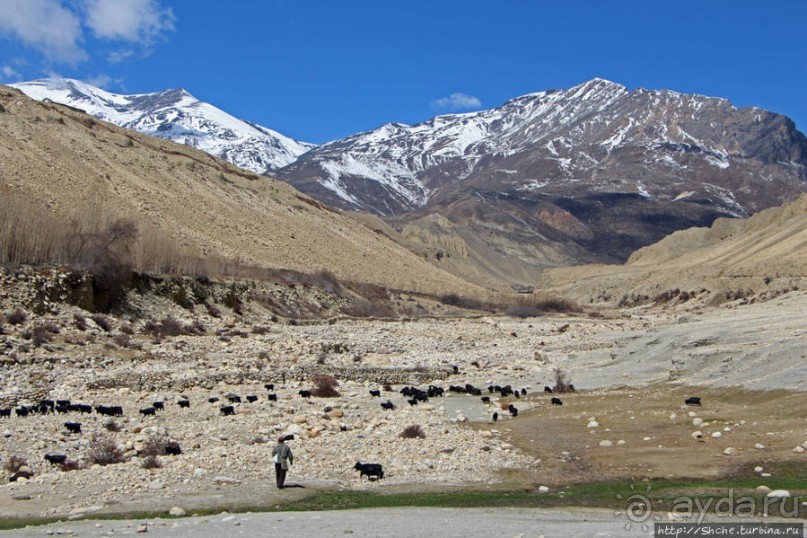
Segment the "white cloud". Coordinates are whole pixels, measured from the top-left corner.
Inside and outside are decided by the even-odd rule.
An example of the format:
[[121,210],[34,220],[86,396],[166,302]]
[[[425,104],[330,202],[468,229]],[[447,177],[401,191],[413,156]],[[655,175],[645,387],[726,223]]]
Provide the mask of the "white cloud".
[[0,80],[7,81],[19,81],[22,77],[20,73],[10,66],[4,64],[0,69]]
[[63,6],[61,0],[0,0],[0,34],[18,38],[26,45],[37,49],[49,60],[74,64],[87,58],[87,56],[81,45],[82,41],[82,32],[80,20],[75,13]]
[[86,83],[103,89],[107,89],[114,85],[120,84],[121,80],[119,79],[115,79],[105,74],[100,74],[95,76],[84,79]]
[[431,102],[433,107],[440,110],[451,111],[469,110],[481,108],[482,104],[480,100],[477,97],[458,92],[456,93],[452,93],[450,96],[437,99]]
[[85,0],[86,23],[96,37],[101,39],[125,41],[149,45],[160,39],[166,32],[174,30],[174,24],[175,18],[170,8],[162,8],[157,0]]

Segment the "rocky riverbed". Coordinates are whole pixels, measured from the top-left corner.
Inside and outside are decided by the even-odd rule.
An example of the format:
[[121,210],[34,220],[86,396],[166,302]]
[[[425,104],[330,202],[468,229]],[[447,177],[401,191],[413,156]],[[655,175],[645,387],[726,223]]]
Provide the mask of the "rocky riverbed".
[[[521,471],[540,480],[543,460],[523,442],[524,432],[512,432],[517,420],[548,408],[543,386],[552,384],[554,368],[562,368],[582,393],[621,386],[641,387],[651,383],[734,385],[757,390],[776,388],[805,389],[804,292],[793,292],[762,303],[707,309],[634,310],[595,316],[435,318],[388,322],[345,320],[299,325],[276,323],[259,312],[240,316],[225,310],[214,315],[200,307],[190,310],[156,299],[142,299],[138,316],[94,316],[74,307],[56,306],[40,315],[22,308],[23,320],[12,320],[18,298],[7,292],[4,303],[1,407],[14,408],[44,399],[68,399],[88,405],[122,405],[123,416],[52,414],[0,418],[0,455],[5,465],[13,455],[26,460],[31,476],[0,486],[0,516],[77,516],[98,512],[265,506],[276,500],[270,451],[277,435],[294,435],[295,462],[288,481],[301,487],[282,491],[285,499],[323,488],[373,489],[383,487],[498,487]],[[481,388],[492,400],[486,404],[476,396],[449,393],[411,407],[398,390],[405,385],[449,387],[468,383]],[[99,438],[111,439],[120,450],[122,463],[93,465],[89,453]],[[143,449],[155,440],[178,442],[182,454],[158,456],[159,467],[144,468]],[[303,398],[298,391],[314,387],[312,379],[319,374],[335,376],[339,397]],[[358,461],[384,464],[384,480],[362,480],[352,466]],[[65,472],[45,461],[44,454],[64,454],[81,468]],[[502,397],[485,390],[491,383],[526,390],[524,398]],[[224,416],[220,409],[229,394],[241,396],[232,416]],[[426,437],[406,439],[399,435],[409,425],[419,425]],[[178,334],[153,329],[169,319],[180,327]],[[138,411],[163,401],[166,409],[148,417]],[[64,421],[81,422],[82,433],[73,435],[64,428]],[[753,374],[776,360],[776,375]],[[520,410],[514,419],[502,407],[512,403]],[[395,410],[381,409],[381,400],[393,402]],[[47,334],[39,343],[33,339],[44,330]],[[371,396],[369,390],[381,390],[381,398]],[[501,419],[491,422],[494,411]]]

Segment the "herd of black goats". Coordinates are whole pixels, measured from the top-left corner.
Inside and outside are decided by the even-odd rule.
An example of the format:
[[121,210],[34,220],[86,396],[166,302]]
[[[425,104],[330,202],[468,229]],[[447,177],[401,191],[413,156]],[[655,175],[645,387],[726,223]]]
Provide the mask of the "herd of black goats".
[[[30,415],[65,414],[76,413],[80,415],[90,414],[94,411],[101,416],[120,417],[124,415],[122,406],[114,405],[92,405],[81,403],[73,403],[69,400],[53,400],[45,399],[34,405],[23,405],[16,408],[0,408],[0,418],[10,418],[13,410],[17,417],[26,417]],[[502,398],[512,396],[517,399],[527,394],[526,388],[514,389],[510,386],[491,385],[487,387],[488,395],[483,395],[483,390],[470,384],[463,385],[449,385],[448,392],[478,396],[483,403],[490,403],[490,394],[499,394]],[[425,390],[410,385],[399,390],[411,407],[421,402],[427,402],[431,398],[444,396],[445,390],[441,387],[431,385]],[[356,462],[354,469],[360,472],[360,476],[384,478],[382,464]],[[229,416],[236,414],[234,404],[242,403],[242,398],[234,394],[229,394],[224,397],[228,403],[219,407],[220,415]],[[139,413],[144,417],[156,416],[157,412],[165,410],[165,401],[154,401],[151,406],[139,409]],[[43,457],[52,465],[63,465],[67,460],[67,456],[60,454],[47,454]],[[63,425],[70,434],[81,434],[81,422],[67,421]],[[179,443],[173,442],[165,446],[166,455],[178,455],[182,453]],[[269,383],[264,385],[269,401],[277,401],[277,395],[274,391],[274,384]],[[190,408],[190,400],[184,396],[175,402],[181,409]],[[685,405],[701,406],[701,397],[686,398]],[[379,403],[384,410],[394,410],[396,405],[390,400]],[[518,417],[518,409],[511,403],[506,410],[513,417]],[[549,402],[554,406],[560,406],[564,403],[557,397],[552,396]],[[297,395],[309,399],[312,395],[310,390],[300,390]],[[254,403],[260,398],[256,395],[249,395],[244,398],[248,403]],[[371,397],[381,397],[381,390],[369,390]],[[207,402],[214,404],[221,400],[217,397],[210,397]],[[494,423],[499,419],[499,412],[494,412],[491,418]],[[553,393],[552,388],[545,386],[543,390],[549,394]],[[574,392],[573,384],[568,386],[567,392]],[[285,439],[292,440],[294,436],[290,435]]]

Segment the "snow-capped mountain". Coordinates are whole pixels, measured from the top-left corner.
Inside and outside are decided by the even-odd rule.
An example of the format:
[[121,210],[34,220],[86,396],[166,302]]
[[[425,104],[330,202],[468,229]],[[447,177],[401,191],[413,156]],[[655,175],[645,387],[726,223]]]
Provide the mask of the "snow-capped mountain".
[[315,146],[289,138],[270,129],[238,119],[208,103],[200,101],[184,90],[176,89],[147,94],[123,95],[115,94],[73,79],[43,79],[10,85],[37,100],[46,99],[82,110],[100,119],[147,134],[192,146],[256,173],[263,174],[291,163],[299,156]]
[[536,267],[593,262],[624,262],[633,251],[682,228],[711,225],[716,218],[745,216],[795,198],[807,189],[807,139],[788,118],[756,108],[737,109],[726,99],[642,89],[631,90],[607,80],[595,79],[568,89],[539,92],[517,97],[492,110],[439,116],[417,125],[390,124],[315,148],[273,174],[331,206],[383,215],[409,239],[425,245],[446,268],[468,261],[464,274],[474,273],[487,282],[506,280],[530,281]]
[[[666,91],[628,90],[622,85],[596,78],[569,89],[534,93],[512,99],[498,108],[470,113],[439,116],[417,125],[394,123],[317,147],[278,172],[281,177],[334,206],[390,216],[421,207],[451,184],[484,185],[488,190],[533,193],[559,193],[573,188],[593,191],[639,193],[646,197],[683,198],[705,194],[731,214],[742,216],[756,210],[754,194],[742,202],[725,181],[738,174],[747,176],[749,161],[764,167],[763,176],[771,180],[793,176],[805,179],[805,139],[787,118],[755,108],[735,109],[728,100]],[[701,184],[687,186],[696,175]]]

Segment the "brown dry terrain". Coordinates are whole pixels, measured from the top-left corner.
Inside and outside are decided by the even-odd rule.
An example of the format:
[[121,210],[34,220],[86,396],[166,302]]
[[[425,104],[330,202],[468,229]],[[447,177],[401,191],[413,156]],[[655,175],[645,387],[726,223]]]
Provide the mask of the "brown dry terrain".
[[[569,484],[613,480],[630,482],[661,478],[727,478],[757,466],[765,467],[772,462],[793,462],[793,449],[807,438],[807,394],[784,391],[750,391],[733,388],[688,387],[665,384],[654,384],[643,388],[613,388],[561,395],[564,406],[550,406],[545,400],[540,408],[501,428],[518,448],[541,459],[541,465],[528,471],[524,479],[534,483],[548,483],[561,487]],[[703,407],[682,405],[685,399],[694,395],[702,396]],[[737,454],[725,455],[724,450],[735,447]],[[600,441],[610,441],[612,446],[599,446]],[[694,426],[692,421],[699,418],[704,423]],[[694,439],[692,433],[702,432],[701,438]],[[594,419],[599,427],[587,427]],[[714,432],[720,432],[721,438],[711,437]]]
[[381,233],[373,232],[356,220],[328,208],[279,181],[249,173],[193,148],[142,135],[95,119],[69,107],[33,101],[16,90],[2,86],[0,96],[0,197],[16,196],[63,216],[66,224],[74,216],[100,210],[109,215],[134,219],[141,231],[171,239],[177,247],[202,258],[224,258],[233,262],[310,272],[327,269],[342,278],[400,288],[443,293],[477,293],[481,290],[439,269],[401,247]]

